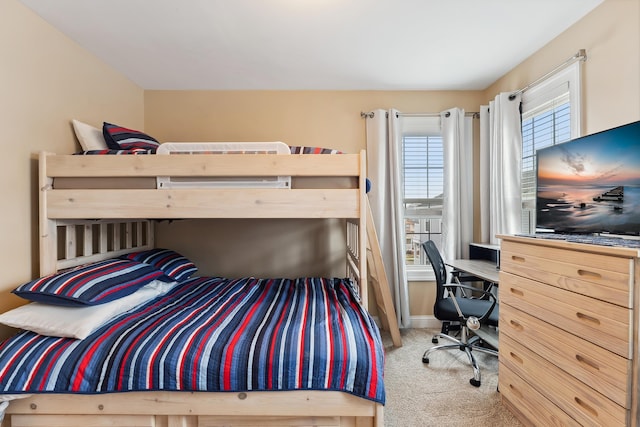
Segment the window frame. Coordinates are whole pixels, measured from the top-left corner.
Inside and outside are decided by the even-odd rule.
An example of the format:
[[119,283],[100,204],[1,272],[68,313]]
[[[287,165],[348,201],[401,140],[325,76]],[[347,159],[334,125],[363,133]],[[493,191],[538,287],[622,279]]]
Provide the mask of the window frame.
[[[400,126],[400,134],[403,150],[403,158],[404,160],[404,149],[405,137],[437,137],[442,138],[441,118],[439,116],[409,116],[401,117]],[[409,264],[405,259],[405,267],[408,281],[435,281],[435,276],[433,270],[430,264]],[[408,215],[406,211],[403,212],[402,224],[406,224],[406,220],[410,218],[429,221],[435,219],[440,219],[440,226],[437,234],[441,234],[442,208],[439,215],[430,213],[423,216],[411,214]],[[403,203],[405,203],[404,190],[404,183],[405,169],[403,160],[402,169],[403,185],[402,191]],[[444,155],[444,141],[442,141],[442,152]],[[444,181],[444,163],[442,177]],[[405,236],[405,243],[408,237]],[[428,201],[433,199],[424,199]]]
[[[566,142],[581,136],[582,110],[581,106],[582,90],[582,61],[576,61],[553,75],[532,86],[521,94],[521,116],[524,118],[527,114],[556,99],[568,92],[568,101],[570,108],[570,138]],[[533,214],[528,220],[529,230],[520,229],[524,233],[532,233],[536,231],[535,210],[534,205]],[[525,220],[524,213],[532,208],[525,207],[524,189],[524,179],[521,184],[522,208],[522,218],[521,223],[524,227]],[[535,145],[534,145],[533,166],[535,172],[537,162]],[[521,160],[521,164],[525,158],[524,145]],[[557,144],[554,137],[553,145]],[[534,188],[536,186],[534,173]],[[525,120],[521,121],[523,125]]]

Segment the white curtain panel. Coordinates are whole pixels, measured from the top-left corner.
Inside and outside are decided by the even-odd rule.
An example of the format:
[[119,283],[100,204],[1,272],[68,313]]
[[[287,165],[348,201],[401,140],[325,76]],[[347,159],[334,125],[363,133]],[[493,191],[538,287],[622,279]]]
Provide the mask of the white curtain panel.
[[[488,235],[483,237],[485,243],[498,244],[497,234],[513,234],[521,232],[521,218],[522,214],[521,197],[521,181],[522,137],[520,108],[521,96],[507,93],[500,93],[489,105],[489,114],[482,114],[482,110],[487,107],[481,108],[481,172],[486,177],[481,179],[481,188],[483,181],[488,188],[488,195],[486,189],[481,190],[481,197],[488,198],[488,203],[481,202],[481,223],[488,223]],[[482,160],[486,155],[488,147],[488,167],[483,167]],[[482,142],[488,134],[488,144]]]
[[484,104],[479,110],[480,120],[479,151],[479,200],[480,218],[479,241],[483,243],[490,243],[490,209],[489,205],[490,181],[490,151],[489,106]]
[[373,111],[373,117],[367,117],[366,123],[367,175],[373,185],[368,195],[376,230],[379,240],[384,264],[394,301],[399,327],[404,328],[410,327],[409,297],[404,248],[404,225],[402,185],[402,144],[398,122],[398,111],[393,109],[388,111],[378,109]]
[[473,160],[472,127],[471,118],[466,118],[464,110],[458,108],[454,108],[441,113],[441,119],[444,155],[444,193],[442,223],[443,245],[442,250],[444,259],[468,258],[469,246],[473,239]]

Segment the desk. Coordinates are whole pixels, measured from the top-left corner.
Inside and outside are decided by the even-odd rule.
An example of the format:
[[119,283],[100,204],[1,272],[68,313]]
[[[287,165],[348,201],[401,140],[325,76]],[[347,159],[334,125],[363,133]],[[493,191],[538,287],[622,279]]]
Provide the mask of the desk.
[[497,285],[499,281],[499,271],[496,267],[496,263],[492,261],[480,259],[454,259],[456,260],[445,261],[445,264],[451,267],[456,272],[462,272],[476,277],[486,282],[492,283]]

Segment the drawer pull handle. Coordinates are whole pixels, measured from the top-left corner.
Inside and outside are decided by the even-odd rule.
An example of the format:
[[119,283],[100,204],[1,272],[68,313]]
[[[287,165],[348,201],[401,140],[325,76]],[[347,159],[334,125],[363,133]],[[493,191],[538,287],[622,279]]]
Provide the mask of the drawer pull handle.
[[510,287],[509,289],[511,293],[516,295],[519,296],[524,296],[524,292],[521,290],[516,288]]
[[512,255],[511,257],[512,261],[521,262],[525,262],[525,258],[520,256]]
[[584,314],[580,312],[576,313],[576,315],[578,318],[578,319],[593,323],[597,325],[600,325],[600,320],[592,316]]
[[599,370],[599,367],[597,363],[579,354],[576,354],[575,357],[578,361],[596,370]]
[[513,352],[509,352],[510,356],[516,361],[521,364],[523,364],[523,359],[514,353]]
[[509,384],[509,387],[513,393],[519,397],[521,399],[523,398],[523,394],[512,384]]
[[515,329],[519,331],[525,330],[524,329],[524,327],[518,322],[514,320],[510,320],[509,322],[513,327]]
[[574,397],[575,402],[590,413],[592,416],[596,417],[598,416],[598,412],[592,407],[584,402],[584,401],[577,397]]
[[582,277],[585,277],[593,279],[600,279],[602,278],[601,274],[587,270],[579,269],[578,271],[578,275]]

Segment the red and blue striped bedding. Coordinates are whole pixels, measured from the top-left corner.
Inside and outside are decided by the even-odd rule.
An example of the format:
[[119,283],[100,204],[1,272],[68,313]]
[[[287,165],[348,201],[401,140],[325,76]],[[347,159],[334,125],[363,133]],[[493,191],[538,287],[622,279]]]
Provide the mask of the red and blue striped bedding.
[[305,278],[295,279],[235,279],[196,277],[183,282],[167,294],[110,321],[84,340],[41,336],[31,332],[21,332],[0,345],[0,393],[100,393],[151,390],[216,391],[285,390],[338,390],[381,403],[385,400],[383,380],[384,350],[377,327],[367,312],[361,307],[348,279]]

